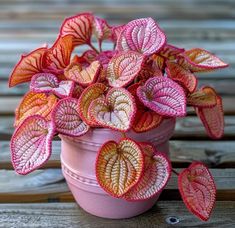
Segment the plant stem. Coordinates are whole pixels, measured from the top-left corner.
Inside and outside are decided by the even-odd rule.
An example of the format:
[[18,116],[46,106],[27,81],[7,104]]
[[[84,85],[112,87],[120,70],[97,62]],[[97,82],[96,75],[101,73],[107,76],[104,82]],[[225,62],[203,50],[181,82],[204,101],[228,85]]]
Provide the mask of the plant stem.
[[103,42],[99,41],[99,51],[102,52],[102,43]]
[[179,176],[179,174],[176,170],[172,169],[172,172],[178,176]]
[[91,47],[92,51],[93,49],[98,55],[99,53],[99,51],[94,47],[92,43],[89,43],[88,46]]

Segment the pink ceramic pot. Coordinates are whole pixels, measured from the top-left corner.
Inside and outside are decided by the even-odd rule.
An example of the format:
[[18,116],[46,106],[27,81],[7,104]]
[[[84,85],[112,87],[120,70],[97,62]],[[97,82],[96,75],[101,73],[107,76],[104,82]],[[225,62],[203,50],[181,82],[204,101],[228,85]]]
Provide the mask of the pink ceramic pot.
[[[156,202],[159,196],[159,194],[152,198],[144,201],[135,202],[131,202],[121,199],[115,198],[109,195],[101,188],[97,182],[95,174],[95,162],[98,151],[102,144],[109,140],[119,141],[121,139],[122,135],[118,132],[107,129],[92,129],[84,136],[74,139],[61,136],[62,142],[62,146],[61,161],[63,174],[71,191],[77,202],[84,210],[96,216],[115,219],[128,218],[141,214],[151,208]],[[158,150],[167,154],[169,151],[168,139],[172,136],[175,125],[175,119],[167,119],[157,128],[145,133],[137,134],[132,131],[126,132],[126,136],[140,142],[150,142],[154,144]]]

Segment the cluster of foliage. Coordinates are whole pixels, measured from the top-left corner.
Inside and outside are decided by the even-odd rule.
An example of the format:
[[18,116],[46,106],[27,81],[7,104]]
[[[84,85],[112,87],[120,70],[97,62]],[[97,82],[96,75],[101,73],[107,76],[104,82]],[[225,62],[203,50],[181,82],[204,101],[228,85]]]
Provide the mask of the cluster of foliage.
[[[145,200],[159,193],[166,186],[171,174],[171,165],[167,157],[147,142],[137,142],[125,136],[125,132],[132,131],[140,133],[156,128],[166,119],[186,116],[186,105],[192,106],[201,120],[209,136],[216,139],[222,137],[224,126],[222,103],[221,99],[213,88],[207,86],[198,89],[196,72],[205,72],[228,66],[216,56],[205,50],[198,48],[187,50],[168,44],[164,33],[152,18],[145,18],[134,20],[124,25],[111,26],[103,19],[96,17],[90,13],[83,13],[66,19],[61,26],[59,35],[52,47],[44,46],[37,49],[22,57],[15,67],[8,82],[10,87],[30,81],[30,91],[24,96],[15,113],[15,131],[11,140],[12,163],[17,173],[22,174],[27,174],[43,165],[49,158],[51,154],[51,143],[54,136],[58,134],[74,138],[86,134],[90,129],[103,127],[121,132],[124,136],[119,142],[109,141],[102,145],[98,153],[96,163],[96,176],[101,187],[112,196],[132,201]],[[216,189],[211,175],[205,164],[195,162],[180,173],[178,179],[179,189],[186,206],[201,219],[205,220],[209,218],[215,201]],[[104,40],[114,44],[112,50],[103,50]],[[76,53],[75,47],[88,47],[79,57]],[[92,42],[94,36],[98,40],[96,48]]]

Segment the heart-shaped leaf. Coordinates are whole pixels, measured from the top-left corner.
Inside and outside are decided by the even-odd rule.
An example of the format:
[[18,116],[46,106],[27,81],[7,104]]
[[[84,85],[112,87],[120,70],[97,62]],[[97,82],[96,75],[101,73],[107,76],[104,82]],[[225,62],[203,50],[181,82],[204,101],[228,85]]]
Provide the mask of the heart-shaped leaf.
[[96,126],[96,124],[94,124],[93,120],[91,120],[88,110],[91,103],[93,101],[98,98],[100,98],[104,97],[104,94],[107,88],[104,84],[100,83],[95,83],[86,88],[82,93],[79,99],[78,103],[79,107],[79,111],[81,119],[90,126]]
[[225,63],[217,57],[211,53],[205,50],[199,48],[195,48],[195,49],[188,50],[183,53],[182,58],[179,58],[178,60],[181,65],[185,68],[190,70],[193,72],[208,71],[217,69],[222,68],[224,68],[228,66],[229,65]]
[[129,130],[134,120],[135,115],[136,111],[136,105],[133,97],[129,92],[122,88],[112,88],[107,94],[105,99],[97,99],[92,102],[89,108],[89,113],[91,117],[98,125],[120,131],[125,132]]
[[135,77],[137,76],[140,71],[141,70],[144,59],[145,59],[143,55],[136,52],[130,51],[126,52],[121,52],[114,56],[110,61],[108,65],[107,72],[107,78],[111,87],[123,87],[127,85],[132,82]]
[[164,45],[166,41],[166,37],[164,33],[158,26],[155,21],[151,18],[143,18],[135,20],[134,20],[128,23],[123,30],[120,35],[117,41],[117,49],[120,51],[126,51],[131,50],[136,51],[142,53],[146,55],[150,55],[160,50]]
[[74,48],[73,43],[73,37],[69,35],[62,37],[59,36],[57,40],[56,40],[54,44],[48,51],[45,56],[45,67],[50,71],[57,74],[62,73],[64,68],[69,65],[72,52]]
[[176,63],[172,62],[167,62],[167,72],[169,77],[174,80],[178,82],[186,89],[191,93],[194,92],[197,86],[197,79],[195,75],[188,70],[185,69],[181,66]]
[[72,93],[74,88],[74,82],[70,81],[63,81],[59,82],[56,76],[50,73],[39,73],[35,75],[34,75],[31,81],[30,88],[32,91],[40,93],[40,92],[49,93],[53,93],[59,97],[61,98],[69,96],[71,96]]
[[205,108],[214,107],[217,103],[217,94],[214,89],[208,86],[204,87],[203,87],[199,90],[193,93],[188,95],[187,98],[187,104],[196,107]]
[[102,65],[98,62],[100,61],[93,61],[89,66],[82,69],[82,66],[79,64],[73,64],[66,68],[65,73],[66,78],[67,78],[76,82],[83,86],[87,86],[95,82],[100,72],[101,66]]
[[15,67],[12,73],[11,74],[9,81],[9,86],[12,87],[18,84],[30,81],[33,75],[35,74],[43,71],[43,58],[47,50],[47,48],[39,48],[35,50],[26,55],[22,55],[20,60]]
[[143,172],[144,164],[144,158],[141,150],[137,143],[130,139],[122,139],[118,144],[114,141],[109,141],[104,144],[101,148],[98,154],[96,162],[96,175],[98,182],[103,189],[111,195],[115,197],[120,197],[126,193],[130,189],[138,182]]
[[93,25],[94,16],[90,13],[81,13],[83,14],[78,14],[78,15],[67,18],[63,23],[60,30],[60,34],[63,36],[68,35],[68,34],[73,36],[73,41],[74,45],[90,44],[91,40]]
[[214,139],[218,139],[222,137],[224,133],[224,115],[222,101],[221,97],[217,96],[217,102],[216,106],[207,108],[196,108],[197,115],[198,115],[202,122],[209,136]]
[[169,44],[165,44],[163,48],[162,49],[159,54],[163,57],[168,59],[169,60],[173,60],[177,59],[178,55],[184,52],[185,50],[181,48],[178,48],[174,46]]
[[140,145],[144,154],[144,170],[143,174],[140,179],[141,180],[122,197],[126,199],[127,200],[132,201],[136,201],[145,200],[150,198],[161,192],[162,190],[166,185],[170,177],[171,171],[171,165],[167,158],[164,154],[155,151],[155,149],[150,145],[152,144],[145,143],[141,143]]
[[78,112],[78,100],[74,98],[66,98],[59,101],[53,111],[52,116],[56,129],[57,132],[65,135],[77,137],[83,135],[89,130],[89,126],[81,120],[81,119]]
[[56,104],[58,100],[55,95],[51,94],[52,95],[47,95],[43,93],[28,92],[23,98],[16,110],[15,113],[15,121],[14,126],[18,126],[25,118],[29,116],[38,114],[45,118],[48,122],[51,118],[51,113]]
[[185,116],[186,114],[186,100],[184,92],[182,88],[176,83],[170,79],[169,78],[161,77],[154,77],[147,80],[147,81],[144,86],[140,86],[137,90],[137,96],[138,96],[140,100],[144,105],[157,113],[161,115],[168,116],[176,117],[179,116]]
[[52,139],[54,135],[54,126],[52,122],[48,122],[42,117],[38,115],[34,115],[27,118],[14,132],[12,137],[10,146],[11,150],[12,162],[14,168],[16,172],[23,175],[27,174],[40,167],[48,160],[51,154],[51,149]]
[[209,218],[215,203],[216,197],[216,187],[213,178],[210,173],[207,167],[203,163],[197,162],[193,162],[188,168],[183,170],[179,175],[178,182],[180,193],[185,204],[190,211],[202,220],[207,221]]
[[136,107],[138,107],[136,113],[134,121],[132,125],[132,129],[136,132],[139,133],[148,131],[160,125],[163,120],[162,116],[151,110],[150,110],[143,105],[140,101],[137,95],[137,89],[140,85],[140,83],[136,83],[128,87],[128,91],[132,94],[135,99]]

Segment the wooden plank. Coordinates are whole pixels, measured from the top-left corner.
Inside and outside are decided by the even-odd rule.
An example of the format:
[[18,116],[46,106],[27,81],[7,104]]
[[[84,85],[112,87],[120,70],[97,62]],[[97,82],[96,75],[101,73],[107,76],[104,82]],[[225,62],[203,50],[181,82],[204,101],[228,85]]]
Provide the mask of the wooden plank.
[[[73,197],[67,186],[60,169],[46,169],[42,170],[38,170],[28,175],[24,176],[17,175],[14,171],[8,170],[0,170],[0,203],[9,203],[42,202],[46,202],[50,201],[63,202],[74,201]],[[215,180],[217,188],[217,201],[226,200],[235,201],[235,169],[210,169]],[[161,196],[161,200],[179,200],[180,196],[177,185],[177,176],[173,174],[167,186],[163,191]],[[179,171],[182,169],[177,169],[175,170]]]
[[100,218],[87,213],[74,203],[52,203],[48,204],[44,203],[38,204],[0,204],[0,210],[1,216],[0,220],[2,227],[46,227],[50,228],[55,227],[81,227],[104,228],[102,227],[117,228],[126,227],[130,228],[155,227],[155,228],[162,227],[171,227],[168,221],[173,216],[180,221],[172,226],[181,227],[234,227],[235,207],[235,202],[225,201],[217,202],[215,208],[209,221],[203,222],[189,213],[181,201],[160,201],[155,204],[151,210],[139,216],[128,219],[116,220]]
[[[198,118],[193,116],[188,116],[188,117],[181,119],[177,119],[177,122],[174,135],[173,135],[172,139],[186,139],[190,140],[191,139],[195,140],[204,139],[209,140],[209,138],[206,134],[203,126]],[[3,140],[9,140],[13,132],[13,125],[14,119],[13,117],[5,116],[0,116],[0,139]],[[225,134],[223,139],[234,139],[235,135],[235,116],[225,116]]]
[[[170,157],[173,167],[186,167],[193,161],[201,161],[205,163],[210,167],[216,167],[235,168],[235,141],[201,141],[179,140],[170,140]],[[0,167],[3,169],[13,169],[11,162],[10,154],[9,141],[0,141]],[[60,156],[61,146],[60,141],[53,141],[52,154],[50,160],[45,164],[43,168],[60,168]]]
[[134,4],[131,2],[125,2],[121,3],[116,1],[111,2],[111,4],[106,2],[101,3],[95,2],[93,4],[66,2],[68,4],[53,4],[53,2],[49,2],[45,5],[36,3],[25,6],[26,5],[20,3],[11,5],[1,5],[0,12],[0,18],[3,19],[7,18],[8,19],[12,18],[16,19],[28,19],[30,20],[63,18],[66,16],[76,14],[79,12],[88,11],[95,12],[99,15],[105,15],[106,18],[133,18],[146,16],[146,12],[148,12],[148,16],[156,16],[159,18],[190,19],[201,18],[199,19],[222,18],[230,19],[235,17],[234,12],[234,5],[230,2],[225,3],[217,2],[199,1],[201,2],[195,1],[165,2],[164,1],[151,3],[145,2],[141,4]]
[[[213,78],[209,80],[208,79],[204,80],[203,78],[200,78],[198,85],[199,89],[201,86],[205,86],[205,85],[213,87],[220,95],[233,96],[235,96],[235,89],[234,91],[235,85],[235,77],[232,79],[224,79],[222,75],[221,78],[222,79],[213,79]],[[21,84],[12,88],[9,88],[7,79],[3,81],[0,81],[0,96],[8,96],[6,97],[13,96],[21,96],[25,94],[29,89],[29,83]],[[1,98],[0,99],[4,99],[5,97]],[[1,100],[0,102],[1,104]]]

